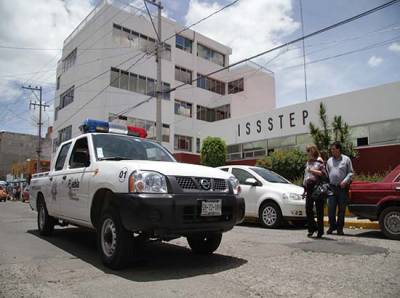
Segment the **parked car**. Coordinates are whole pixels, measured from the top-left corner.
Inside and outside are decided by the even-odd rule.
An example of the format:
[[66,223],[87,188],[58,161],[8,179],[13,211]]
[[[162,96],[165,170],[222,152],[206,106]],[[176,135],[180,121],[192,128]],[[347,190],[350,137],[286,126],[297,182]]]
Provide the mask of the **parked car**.
[[238,179],[241,187],[241,195],[245,200],[245,218],[257,218],[264,227],[269,228],[276,228],[282,225],[286,221],[290,221],[296,225],[303,226],[306,224],[305,201],[303,197],[304,189],[292,183],[283,177],[274,172],[261,167],[249,166],[232,165],[230,166],[224,166],[219,168],[232,174]]
[[378,220],[382,231],[387,238],[400,240],[400,165],[399,165],[380,182],[373,183],[369,182],[354,181],[351,185],[349,195],[349,203],[348,207],[350,212],[354,214],[359,218],[374,221]]

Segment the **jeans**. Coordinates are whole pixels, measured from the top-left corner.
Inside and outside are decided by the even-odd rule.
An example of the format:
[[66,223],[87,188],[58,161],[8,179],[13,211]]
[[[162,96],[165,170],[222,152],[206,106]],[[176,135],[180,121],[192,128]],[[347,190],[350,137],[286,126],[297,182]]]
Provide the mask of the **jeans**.
[[[346,188],[343,189],[339,186],[330,185],[334,194],[334,195],[328,197],[328,209],[329,225],[331,230],[343,231],[344,224],[345,218],[345,212],[348,199],[348,189]],[[336,210],[338,209],[337,220],[336,217]]]
[[[308,233],[312,233],[317,230],[319,234],[323,234],[324,230],[323,222],[324,210],[324,200],[318,200],[314,201],[311,197],[312,192],[316,184],[306,185],[306,212],[308,227]],[[315,203],[317,220],[317,224],[315,221],[314,216],[314,212],[313,208]]]

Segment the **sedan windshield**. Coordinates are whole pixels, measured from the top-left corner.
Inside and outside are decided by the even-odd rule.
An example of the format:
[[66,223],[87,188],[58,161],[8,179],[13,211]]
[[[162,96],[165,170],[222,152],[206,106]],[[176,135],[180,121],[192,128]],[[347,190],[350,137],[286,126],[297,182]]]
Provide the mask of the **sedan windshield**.
[[289,181],[284,178],[276,173],[272,171],[268,170],[264,168],[254,167],[252,167],[251,170],[252,170],[259,175],[264,179],[269,182],[274,183],[289,183]]
[[94,149],[98,160],[145,160],[160,161],[175,162],[175,160],[171,154],[164,148],[157,143],[147,140],[124,135],[104,134],[94,134],[93,137]]

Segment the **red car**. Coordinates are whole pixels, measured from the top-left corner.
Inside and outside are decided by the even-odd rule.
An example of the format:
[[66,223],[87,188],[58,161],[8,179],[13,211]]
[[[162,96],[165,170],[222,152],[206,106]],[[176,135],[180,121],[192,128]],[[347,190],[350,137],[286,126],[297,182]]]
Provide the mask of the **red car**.
[[380,227],[385,236],[391,239],[400,240],[400,165],[399,165],[380,182],[373,183],[356,181],[351,184],[350,190],[349,211],[356,215],[357,217],[374,221],[379,220]]

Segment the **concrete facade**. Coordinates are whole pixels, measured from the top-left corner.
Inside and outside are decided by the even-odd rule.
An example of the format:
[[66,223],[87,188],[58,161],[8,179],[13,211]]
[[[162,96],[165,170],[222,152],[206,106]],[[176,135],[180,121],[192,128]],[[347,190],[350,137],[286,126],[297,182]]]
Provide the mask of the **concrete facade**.
[[[135,37],[131,34],[128,39],[120,37],[116,26],[121,26],[151,38],[156,39],[151,23],[143,12],[133,9],[121,9],[107,3],[103,3],[91,13],[64,43],[63,56],[58,65],[57,74],[59,81],[59,87],[56,93],[55,107],[62,107],[55,113],[54,138],[55,143],[80,134],[79,127],[86,117],[109,121],[111,115],[117,114],[150,97],[141,93],[110,86],[110,71],[113,67],[149,78],[156,79],[156,63],[154,55],[147,55],[137,62],[149,48],[145,49],[135,41]],[[191,153],[196,151],[197,128],[208,122],[196,119],[198,105],[211,110],[229,104],[231,118],[253,113],[262,110],[266,111],[275,108],[274,78],[272,72],[252,63],[232,69],[222,71],[211,78],[225,83],[225,95],[199,88],[195,82],[170,93],[169,100],[162,100],[162,121],[167,127],[164,132],[170,138],[162,144],[174,152],[175,134],[192,138]],[[175,67],[183,68],[192,71],[192,79],[196,79],[198,74],[207,74],[229,64],[231,49],[192,30],[187,30],[179,34],[192,42],[191,53],[177,47],[175,34],[184,28],[170,19],[162,18],[162,38],[170,47],[170,57],[162,58],[162,81],[169,84],[171,88],[183,84],[176,79]],[[154,136],[150,131],[154,128],[156,101],[155,98],[123,115],[127,119],[115,119],[119,122],[128,122],[147,129],[150,137]],[[223,65],[198,57],[197,52],[200,44],[223,55],[224,59]],[[176,114],[175,100],[186,102],[192,105],[191,117]],[[229,82],[243,78],[244,90],[230,95],[228,89]],[[73,101],[64,107],[61,99],[64,92],[74,86]],[[76,59],[69,69],[63,70],[66,59],[76,48]],[[69,126],[71,131],[66,133],[66,138],[58,137]],[[90,83],[80,86],[83,82],[93,79]],[[96,77],[100,72],[105,74]],[[216,126],[221,121],[215,121]],[[98,93],[105,88],[104,92]]]

